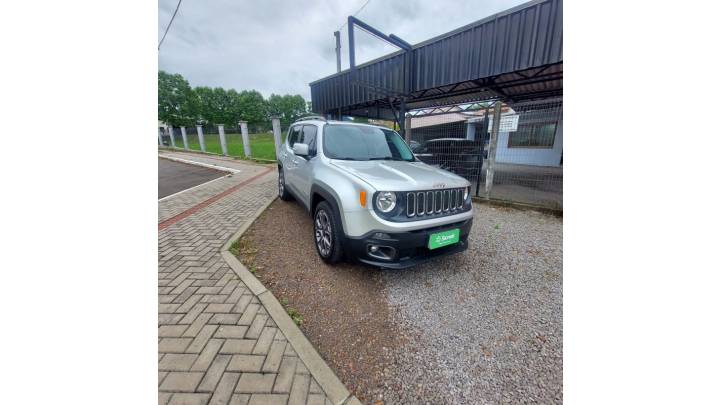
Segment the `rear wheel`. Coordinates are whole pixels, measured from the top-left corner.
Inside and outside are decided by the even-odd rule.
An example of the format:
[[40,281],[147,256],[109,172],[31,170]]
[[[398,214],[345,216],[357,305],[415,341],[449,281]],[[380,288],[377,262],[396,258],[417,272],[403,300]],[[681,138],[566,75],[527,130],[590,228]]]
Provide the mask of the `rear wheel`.
[[314,236],[316,249],[322,260],[330,264],[337,263],[342,257],[342,250],[340,234],[340,228],[337,217],[331,206],[327,202],[323,201],[317,205],[314,215]]
[[280,199],[284,201],[287,201],[291,200],[291,197],[285,186],[284,171],[282,167],[279,167],[278,174],[278,195]]

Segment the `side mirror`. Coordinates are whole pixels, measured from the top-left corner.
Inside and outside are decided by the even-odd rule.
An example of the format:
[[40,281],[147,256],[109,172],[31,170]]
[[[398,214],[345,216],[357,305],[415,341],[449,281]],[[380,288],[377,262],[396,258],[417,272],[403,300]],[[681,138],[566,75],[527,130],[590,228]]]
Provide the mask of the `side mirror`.
[[292,150],[295,155],[300,156],[307,157],[309,154],[309,148],[307,144],[297,143],[296,142],[293,146]]

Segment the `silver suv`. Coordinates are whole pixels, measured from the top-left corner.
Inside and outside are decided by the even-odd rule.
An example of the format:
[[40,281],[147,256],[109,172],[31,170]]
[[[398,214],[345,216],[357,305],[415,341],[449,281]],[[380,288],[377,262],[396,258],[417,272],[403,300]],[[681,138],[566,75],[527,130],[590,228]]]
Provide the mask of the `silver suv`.
[[279,151],[279,172],[278,185],[279,197],[286,201],[293,197],[309,211],[313,218],[316,249],[321,258],[327,263],[336,263],[343,257],[386,268],[405,268],[428,260],[434,257],[460,252],[468,248],[467,237],[471,228],[473,215],[469,182],[464,178],[421,162],[416,158],[402,138],[395,132],[384,127],[340,121],[327,121],[320,116],[297,121],[290,126],[286,139]]

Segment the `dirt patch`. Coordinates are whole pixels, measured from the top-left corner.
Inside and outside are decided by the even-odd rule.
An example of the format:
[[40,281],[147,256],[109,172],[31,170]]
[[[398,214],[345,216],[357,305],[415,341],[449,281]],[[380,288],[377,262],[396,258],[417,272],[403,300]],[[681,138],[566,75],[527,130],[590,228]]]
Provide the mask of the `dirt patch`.
[[277,200],[257,219],[235,247],[240,259],[280,301],[299,315],[294,317],[301,329],[349,390],[366,404],[383,398],[386,376],[392,367],[391,354],[406,341],[391,321],[381,272],[375,268],[344,263],[329,267],[317,256],[312,235],[312,219],[298,203]]

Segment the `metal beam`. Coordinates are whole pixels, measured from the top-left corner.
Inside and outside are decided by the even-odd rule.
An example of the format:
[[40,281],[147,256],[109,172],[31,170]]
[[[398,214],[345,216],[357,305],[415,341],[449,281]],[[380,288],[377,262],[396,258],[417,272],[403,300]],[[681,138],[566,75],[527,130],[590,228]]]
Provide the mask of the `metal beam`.
[[378,30],[366,23],[353,16],[348,16],[348,34],[350,67],[351,71],[355,69],[355,57],[354,34],[354,27],[357,26],[370,34],[376,36],[376,37],[400,48],[406,51],[412,50],[412,46],[410,44],[393,34],[387,35]]

